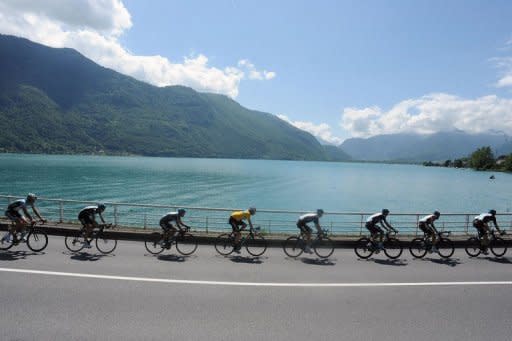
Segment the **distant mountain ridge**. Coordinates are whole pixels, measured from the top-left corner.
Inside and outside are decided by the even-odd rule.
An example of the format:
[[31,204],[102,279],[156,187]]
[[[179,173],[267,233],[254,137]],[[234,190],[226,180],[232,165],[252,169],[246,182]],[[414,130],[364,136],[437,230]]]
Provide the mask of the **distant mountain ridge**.
[[386,161],[403,161],[420,162],[430,160],[444,160],[465,157],[478,148],[484,146],[490,146],[497,154],[503,154],[512,152],[512,143],[510,143],[511,138],[507,135],[500,133],[491,133],[471,134],[461,131],[454,131],[450,132],[440,132],[428,135],[414,134],[400,134],[380,135],[368,138],[353,138],[345,140],[340,146],[343,150],[356,160]]
[[0,35],[0,151],[55,153],[100,153],[200,157],[251,158],[305,160],[328,160],[333,156],[310,134],[298,129],[270,114],[247,109],[226,96],[207,93],[200,93],[183,86],[156,87],[100,66],[71,49],[55,49],[13,36]]

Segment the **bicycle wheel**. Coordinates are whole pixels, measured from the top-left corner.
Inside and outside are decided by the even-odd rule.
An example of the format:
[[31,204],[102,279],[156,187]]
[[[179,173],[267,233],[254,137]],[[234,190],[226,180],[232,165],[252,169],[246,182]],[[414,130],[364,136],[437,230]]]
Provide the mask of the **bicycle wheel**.
[[77,252],[81,251],[84,247],[85,238],[83,236],[81,231],[77,231],[70,235],[66,236],[65,239],[65,245],[68,250],[72,252]]
[[101,253],[105,254],[109,254],[114,251],[117,245],[117,240],[113,239],[109,239],[105,238],[103,234],[99,234],[96,238],[95,242],[96,246],[96,247]]
[[396,259],[400,257],[403,251],[403,248],[399,240],[395,238],[390,238],[383,242],[384,250],[384,252],[388,258],[392,259]]
[[373,244],[369,238],[363,237],[358,240],[354,249],[355,254],[360,258],[365,259],[369,258],[374,252],[374,249]]
[[502,257],[507,251],[507,247],[504,240],[503,239],[499,237],[495,237],[495,239],[491,240],[490,247],[491,252],[497,257]]
[[471,257],[477,257],[481,252],[481,244],[479,239],[475,237],[472,237],[467,240],[467,244],[465,248],[466,253]]
[[423,258],[426,254],[427,253],[427,249],[426,244],[423,238],[416,238],[411,241],[410,245],[409,250],[412,256],[419,259]]
[[196,251],[198,244],[196,238],[192,235],[188,233],[184,233],[184,234],[177,237],[176,242],[176,248],[179,253],[183,255],[190,255]]
[[296,236],[292,236],[288,238],[287,238],[283,244],[283,250],[286,255],[290,257],[295,258],[299,256],[303,253],[304,249],[304,241],[300,238]]
[[10,232],[6,232],[2,237],[2,238],[0,241],[0,250],[8,250],[14,246],[13,242],[13,238]]
[[216,238],[214,246],[217,252],[222,255],[226,256],[230,254],[234,251],[234,238],[231,234],[227,233],[225,233],[220,235]]
[[321,258],[327,258],[331,256],[333,254],[334,250],[334,242],[328,237],[324,237],[320,238],[317,238],[313,243],[313,248],[316,255]]
[[454,244],[450,239],[446,238],[442,238],[438,241],[437,246],[438,252],[441,258],[450,258],[454,253],[455,249]]
[[252,237],[248,237],[245,242],[245,247],[248,253],[256,257],[263,255],[267,248],[267,242],[263,236],[259,235],[253,235]]
[[29,233],[27,237],[27,244],[28,248],[34,252],[39,252],[43,250],[47,247],[48,243],[48,238],[46,233],[40,229],[32,229]]
[[148,238],[145,242],[145,247],[148,252],[155,255],[162,253],[164,249],[161,243],[163,240],[163,236],[162,234],[158,232],[153,232]]

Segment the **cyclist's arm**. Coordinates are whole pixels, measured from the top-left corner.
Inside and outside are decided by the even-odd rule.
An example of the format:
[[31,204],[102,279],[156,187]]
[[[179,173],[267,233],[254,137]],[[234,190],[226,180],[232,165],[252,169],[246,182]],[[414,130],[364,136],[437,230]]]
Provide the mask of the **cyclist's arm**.
[[191,229],[191,227],[183,223],[181,219],[178,219],[177,221],[177,225],[180,230],[182,230],[182,226],[187,229]]
[[501,233],[501,231],[497,223],[497,221],[495,217],[493,217],[493,221],[492,219],[494,225],[498,231],[499,232]]
[[247,219],[247,220],[252,230],[254,228],[252,222],[250,218]]
[[434,224],[433,222],[429,224],[431,225],[430,226],[432,230],[436,233],[438,233],[437,229]]
[[99,215],[101,220],[103,224],[107,224],[106,223],[103,217],[101,212],[98,212],[98,216]]
[[39,211],[35,205],[31,205],[32,209],[35,214],[40,220],[44,222],[46,221],[41,215]]
[[396,229],[395,229],[389,224],[385,218],[382,221],[381,225],[386,227],[385,228],[389,231],[390,230],[394,232],[397,232]]
[[32,223],[33,219],[31,215],[30,215],[26,207],[21,208],[23,209],[24,215],[26,215],[30,220]]
[[315,221],[314,224],[319,234],[320,232],[320,234],[323,233],[322,229],[318,221]]

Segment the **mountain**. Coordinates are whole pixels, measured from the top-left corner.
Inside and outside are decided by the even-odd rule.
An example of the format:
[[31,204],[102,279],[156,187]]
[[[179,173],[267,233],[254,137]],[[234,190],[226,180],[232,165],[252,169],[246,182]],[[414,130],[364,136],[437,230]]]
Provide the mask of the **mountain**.
[[328,161],[348,161],[352,160],[352,157],[342,150],[340,147],[331,145],[323,145],[326,155]]
[[340,147],[347,153],[357,160],[390,161],[418,161],[455,159],[467,156],[479,147],[486,146],[490,146],[495,150],[503,145],[508,141],[509,137],[503,134],[491,133],[471,134],[460,131],[453,131],[449,132],[440,132],[428,135],[414,134],[401,134],[379,135],[365,139],[361,138],[353,138],[345,140]]
[[56,153],[96,153],[129,154],[163,156],[248,158],[310,160],[326,160],[328,157],[324,149],[312,135],[296,128],[273,115],[247,109],[226,96],[199,92],[183,86],[156,87],[100,66],[71,49],[55,49],[12,36],[0,35],[0,151]]

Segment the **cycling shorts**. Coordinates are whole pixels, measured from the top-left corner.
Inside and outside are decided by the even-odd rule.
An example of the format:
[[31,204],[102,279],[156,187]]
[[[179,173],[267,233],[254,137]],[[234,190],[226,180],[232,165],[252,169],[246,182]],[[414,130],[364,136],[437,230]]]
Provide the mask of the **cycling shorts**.
[[161,222],[160,225],[163,230],[177,229],[176,228],[171,222],[166,222],[168,223]]
[[367,222],[365,226],[370,232],[372,235],[375,234],[382,234],[383,232],[381,228],[376,225],[371,223],[372,222]]
[[240,230],[240,226],[244,228],[248,225],[245,222],[236,220],[232,217],[231,216],[228,222],[232,227],[233,232],[239,232]]
[[79,214],[78,218],[82,225],[90,225],[94,224],[94,215],[90,213],[86,212],[82,212],[84,213]]
[[5,216],[10,220],[14,222],[23,217],[18,211],[8,210],[5,211]]
[[475,227],[476,228],[479,235],[481,238],[486,233],[485,229],[485,225],[483,221],[476,219],[474,220],[473,221],[473,227]]
[[308,233],[311,234],[312,232],[312,228],[307,225],[307,224],[302,221],[299,220],[297,223],[297,227],[304,233]]
[[418,226],[423,233],[427,235],[433,235],[434,233],[430,227],[425,223],[420,221]]

